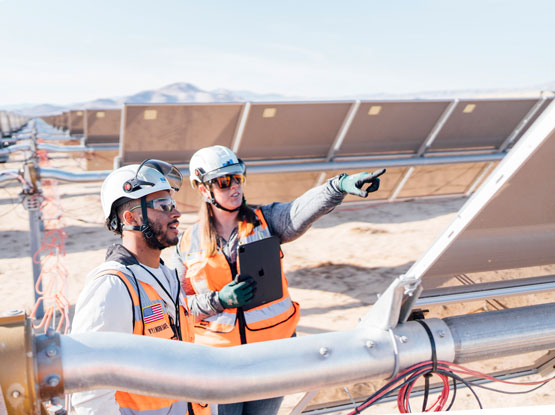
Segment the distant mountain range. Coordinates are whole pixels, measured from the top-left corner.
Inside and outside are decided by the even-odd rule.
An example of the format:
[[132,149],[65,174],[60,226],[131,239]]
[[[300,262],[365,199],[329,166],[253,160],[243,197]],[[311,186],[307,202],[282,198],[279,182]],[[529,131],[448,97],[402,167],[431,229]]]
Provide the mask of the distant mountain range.
[[209,91],[203,90],[190,83],[174,83],[158,89],[141,91],[135,94],[127,96],[107,98],[102,98],[91,101],[75,103],[63,106],[50,104],[30,105],[20,105],[4,107],[3,109],[20,113],[27,116],[51,115],[72,109],[100,109],[121,108],[124,103],[159,104],[184,103],[242,102],[251,101],[277,101],[290,100],[291,98],[276,94],[260,94],[247,91],[232,91],[225,89],[220,89]]
[[128,96],[98,99],[91,101],[71,104],[66,106],[61,106],[49,104],[31,105],[20,105],[1,108],[7,110],[17,112],[27,116],[51,115],[72,109],[100,109],[121,108],[124,103],[139,103],[144,104],[153,103],[184,103],[241,102],[252,101],[259,102],[322,100],[385,99],[446,99],[453,98],[532,97],[538,97],[542,91],[555,91],[555,81],[550,83],[518,89],[492,89],[427,91],[403,94],[376,93],[372,94],[362,94],[354,96],[330,97],[323,96],[319,97],[294,97],[277,94],[260,94],[248,91],[233,91],[225,89],[218,89],[210,91],[203,90],[190,83],[174,83],[158,89],[146,90]]

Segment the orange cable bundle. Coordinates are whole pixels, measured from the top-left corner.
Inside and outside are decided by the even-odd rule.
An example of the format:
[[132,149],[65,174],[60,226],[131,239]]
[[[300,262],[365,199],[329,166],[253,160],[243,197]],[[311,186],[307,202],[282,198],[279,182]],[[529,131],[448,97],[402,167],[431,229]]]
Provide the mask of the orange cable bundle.
[[[37,150],[36,153],[39,158],[39,161],[47,165],[48,163],[48,154],[46,150]],[[39,141],[40,143],[40,140]]]
[[[45,230],[40,247],[33,256],[33,262],[38,263],[40,256],[41,270],[34,289],[40,296],[35,303],[32,316],[35,316],[39,306],[42,302],[44,309],[44,315],[35,328],[45,328],[56,325],[56,331],[62,331],[65,335],[69,330],[69,302],[64,294],[68,272],[63,261],[65,254],[65,243],[67,236],[62,221],[62,211],[55,181],[46,180],[42,181],[43,189],[43,202],[41,206],[42,216]],[[40,155],[42,164],[48,164],[48,157],[45,151],[44,156]],[[60,312],[60,319],[57,326],[55,322],[56,312]]]

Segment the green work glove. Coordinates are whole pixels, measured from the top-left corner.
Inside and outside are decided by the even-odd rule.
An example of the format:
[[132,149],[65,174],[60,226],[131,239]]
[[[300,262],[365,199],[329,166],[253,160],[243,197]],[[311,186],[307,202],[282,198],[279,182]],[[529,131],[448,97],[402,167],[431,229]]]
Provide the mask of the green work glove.
[[251,301],[254,296],[256,289],[256,281],[251,276],[239,274],[234,280],[223,287],[218,293],[220,302],[224,308],[237,308],[247,304]]
[[[380,182],[379,176],[385,173],[387,169],[382,169],[372,173],[364,172],[351,175],[344,175],[340,177],[338,185],[340,191],[362,197],[367,197],[367,194],[378,190]],[[364,190],[362,189],[363,185],[370,183],[370,185]]]

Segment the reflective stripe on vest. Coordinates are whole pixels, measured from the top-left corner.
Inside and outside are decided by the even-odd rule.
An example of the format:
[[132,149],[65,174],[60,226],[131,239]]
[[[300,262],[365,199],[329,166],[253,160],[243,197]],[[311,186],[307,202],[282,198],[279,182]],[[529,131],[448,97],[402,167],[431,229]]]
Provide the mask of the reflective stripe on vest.
[[[153,287],[142,281],[130,279],[124,272],[112,269],[101,272],[99,276],[110,274],[117,276],[125,285],[132,299],[134,316],[133,334],[169,339],[176,339],[170,324],[170,319],[163,301]],[[188,412],[188,402],[142,395],[121,391],[116,391],[115,398],[120,408],[120,412],[125,415],[193,415]],[[180,305],[179,309],[181,326],[180,330],[183,341],[194,342],[194,336],[193,319],[185,305]],[[210,409],[208,405],[193,404],[194,415],[210,415]],[[143,331],[143,312],[145,322]],[[138,281],[138,287],[134,282]]]
[[[199,223],[187,230],[183,236],[180,245],[182,258],[187,269],[185,285],[195,290],[186,294],[202,293],[209,291],[218,291],[232,280],[232,273],[223,252],[219,251],[213,257],[206,257],[201,247]],[[287,281],[282,271],[283,296],[279,299],[244,312],[245,318],[247,343],[279,339],[291,337],[294,333],[299,319],[299,306],[290,299]],[[214,346],[232,346],[241,344],[240,334],[237,322],[237,309],[231,308],[203,320],[196,325],[195,336],[196,343]],[[239,245],[257,241],[272,236],[260,209],[255,211],[260,223],[257,227],[242,221],[239,225],[238,231]]]

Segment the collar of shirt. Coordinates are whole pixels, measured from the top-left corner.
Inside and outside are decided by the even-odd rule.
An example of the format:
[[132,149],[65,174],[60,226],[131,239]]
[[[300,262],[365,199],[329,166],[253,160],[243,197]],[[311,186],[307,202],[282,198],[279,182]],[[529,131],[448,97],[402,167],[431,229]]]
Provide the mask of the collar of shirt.
[[234,263],[236,260],[238,240],[239,240],[238,235],[238,228],[236,227],[231,233],[229,238],[227,241],[222,237],[218,234],[218,243],[219,247],[226,258],[230,263]]

